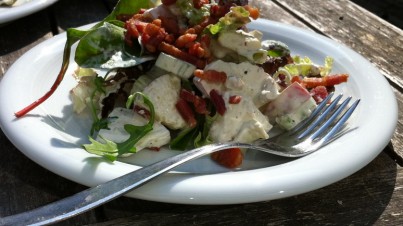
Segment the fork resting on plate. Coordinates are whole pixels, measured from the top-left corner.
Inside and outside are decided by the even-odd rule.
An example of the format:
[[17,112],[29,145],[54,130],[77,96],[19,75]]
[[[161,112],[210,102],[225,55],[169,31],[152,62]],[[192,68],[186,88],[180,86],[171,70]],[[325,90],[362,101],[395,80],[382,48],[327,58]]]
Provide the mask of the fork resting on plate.
[[300,123],[291,130],[266,140],[259,140],[251,144],[239,143],[233,142],[212,144],[191,150],[142,168],[97,186],[83,191],[74,195],[61,200],[33,210],[11,216],[0,218],[0,225],[42,225],[54,223],[64,220],[94,208],[121,196],[179,165],[202,156],[221,150],[235,147],[258,150],[272,154],[288,157],[301,157],[313,153],[349,131],[341,130],[345,127],[345,123],[354,111],[359,103],[359,99],[348,107],[351,97],[346,98],[340,105],[339,103],[343,95],[338,95],[333,101],[329,102],[333,95],[331,93],[312,113],[308,118]]

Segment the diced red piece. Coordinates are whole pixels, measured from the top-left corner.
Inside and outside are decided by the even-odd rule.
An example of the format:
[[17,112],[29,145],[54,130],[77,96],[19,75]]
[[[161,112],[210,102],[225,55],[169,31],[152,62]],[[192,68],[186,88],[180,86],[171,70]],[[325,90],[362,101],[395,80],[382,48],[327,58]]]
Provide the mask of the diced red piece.
[[138,105],[134,105],[133,107],[133,111],[134,111],[138,114],[144,117],[145,118],[149,119],[151,115],[150,111],[147,109]]
[[180,98],[179,99],[175,106],[184,120],[187,122],[190,127],[192,127],[196,126],[197,122],[193,111],[189,105],[184,99]]
[[249,16],[255,20],[259,18],[260,14],[259,9],[254,7],[248,6],[250,5],[245,5],[244,8],[248,11],[249,11],[250,16],[249,14]]
[[215,107],[217,112],[221,115],[224,115],[226,111],[225,101],[224,100],[222,96],[216,91],[218,90],[212,89],[210,92],[210,98],[212,102]]
[[321,102],[328,96],[328,92],[326,87],[324,86],[318,86],[310,90],[310,93],[313,98],[316,102],[316,103],[320,103]]
[[204,99],[185,89],[182,89],[180,92],[180,98],[181,98],[190,103],[192,103],[195,108],[195,111],[200,114],[206,114],[210,113],[207,110],[207,105]]
[[242,99],[242,97],[238,95],[232,95],[234,96],[230,96],[229,99],[229,103],[232,104],[239,104]]
[[225,72],[221,72],[214,70],[208,70],[204,71],[199,69],[197,70],[195,70],[194,74],[195,76],[200,78],[209,82],[224,83],[226,82],[227,76]]
[[219,164],[228,168],[233,168],[237,167],[242,164],[243,159],[243,155],[240,148],[232,148],[228,149],[225,149],[211,154],[211,158]]

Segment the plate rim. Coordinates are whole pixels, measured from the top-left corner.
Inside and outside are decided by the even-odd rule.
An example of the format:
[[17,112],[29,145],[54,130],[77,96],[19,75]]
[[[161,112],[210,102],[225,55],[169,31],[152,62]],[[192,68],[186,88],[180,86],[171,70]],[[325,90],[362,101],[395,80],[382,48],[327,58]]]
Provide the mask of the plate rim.
[[13,21],[29,15],[39,11],[51,5],[57,1],[58,0],[33,0],[31,1],[15,7],[5,8],[1,8],[0,19],[0,24],[1,24]]

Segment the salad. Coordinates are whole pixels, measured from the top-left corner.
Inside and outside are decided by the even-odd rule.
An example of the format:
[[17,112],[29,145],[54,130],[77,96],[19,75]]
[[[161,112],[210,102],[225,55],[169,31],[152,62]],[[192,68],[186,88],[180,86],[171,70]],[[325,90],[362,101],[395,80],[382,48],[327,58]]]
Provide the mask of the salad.
[[[269,138],[269,132],[274,126],[289,130],[309,116],[313,109],[339,84],[348,81],[348,74],[331,74],[333,59],[326,56],[323,65],[314,64],[308,57],[294,56],[286,44],[275,40],[265,40],[260,31],[247,29],[245,25],[259,18],[259,10],[248,5],[246,0],[162,0],[161,4],[148,0],[120,0],[110,15],[88,30],[68,29],[62,67],[51,89],[42,97],[27,107],[16,113],[16,117],[21,117],[50,97],[62,81],[68,67],[72,46],[78,42],[74,58],[78,66],[74,73],[78,85],[70,91],[74,110],[77,114],[90,114],[93,121],[88,144],[83,144],[85,150],[113,161],[145,149],[158,151],[162,146],[177,150],[185,150],[212,143],[233,141],[246,143]],[[243,152],[236,147],[211,154],[212,159],[223,166],[234,168],[242,164]]]

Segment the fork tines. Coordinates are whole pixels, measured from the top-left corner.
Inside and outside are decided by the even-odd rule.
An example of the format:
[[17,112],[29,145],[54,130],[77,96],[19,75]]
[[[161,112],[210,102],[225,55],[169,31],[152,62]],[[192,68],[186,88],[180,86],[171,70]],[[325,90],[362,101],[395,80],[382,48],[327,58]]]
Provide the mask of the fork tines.
[[340,104],[339,103],[343,96],[344,95],[340,94],[335,98],[331,101],[329,100],[333,97],[333,93],[330,93],[327,98],[322,101],[312,113],[309,118],[308,118],[299,124],[293,129],[290,132],[290,134],[294,134],[298,140],[307,140],[314,141],[315,139],[322,144],[325,144],[331,140],[343,127],[348,119],[352,114],[359,103],[360,99],[356,100],[349,108],[348,105],[352,98],[351,96],[347,98]]

